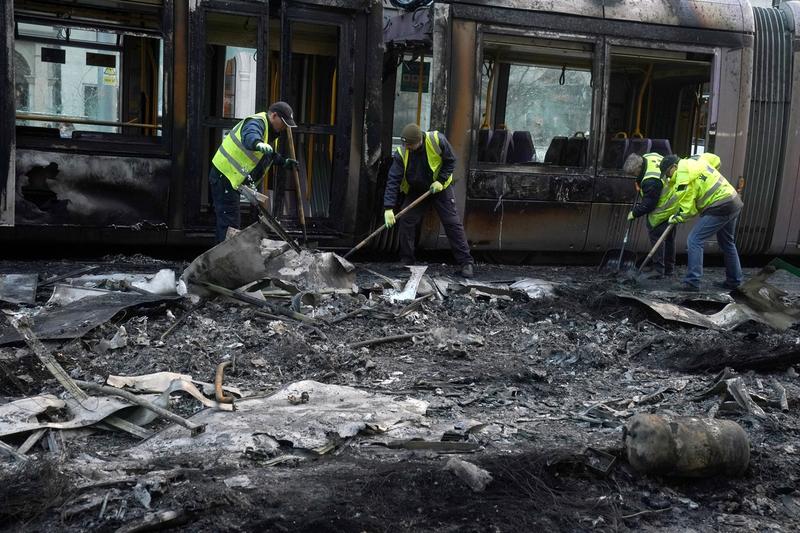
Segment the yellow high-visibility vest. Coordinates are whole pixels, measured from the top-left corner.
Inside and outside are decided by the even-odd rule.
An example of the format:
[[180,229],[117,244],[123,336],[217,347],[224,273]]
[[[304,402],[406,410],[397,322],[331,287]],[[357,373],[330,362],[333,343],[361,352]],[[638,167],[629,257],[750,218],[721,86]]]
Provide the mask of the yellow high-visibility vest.
[[[224,139],[211,161],[217,169],[229,179],[233,188],[237,189],[258,164],[264,154],[256,150],[249,150],[244,146],[242,136],[242,129],[246,120],[261,120],[264,124],[264,143],[268,143],[269,125],[266,112],[261,112],[249,116],[238,123],[228,134]],[[278,148],[278,140],[276,136],[273,147],[276,152]]]
[[[425,132],[425,145],[428,163],[432,173],[432,181],[437,181],[442,164],[441,149],[438,131]],[[397,149],[402,158],[404,170],[403,178],[400,185],[400,190],[407,194],[409,191],[410,187],[406,178],[406,174],[408,163],[409,151],[401,144]],[[443,183],[443,188],[447,188],[452,183],[452,173]]]

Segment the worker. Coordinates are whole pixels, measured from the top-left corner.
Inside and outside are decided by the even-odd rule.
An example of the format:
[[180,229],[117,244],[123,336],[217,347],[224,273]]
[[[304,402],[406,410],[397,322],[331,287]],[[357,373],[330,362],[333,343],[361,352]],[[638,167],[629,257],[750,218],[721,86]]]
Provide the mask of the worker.
[[394,152],[384,196],[384,220],[387,228],[391,228],[395,223],[394,209],[398,202],[398,190],[405,194],[405,198],[402,207],[406,207],[426,191],[430,191],[432,195],[407,213],[399,221],[399,241],[401,260],[404,264],[413,264],[415,260],[415,250],[417,227],[429,207],[433,205],[443,226],[462,276],[469,278],[474,275],[474,261],[471,255],[464,229],[457,210],[455,196],[451,186],[456,159],[451,146],[445,136],[437,131],[423,132],[418,125],[413,123],[405,126],[401,134],[402,145]]
[[685,291],[698,291],[703,273],[703,243],[714,234],[724,257],[726,276],[724,281],[714,283],[720,287],[731,290],[736,288],[742,283],[742,271],[734,237],[737,222],[742,209],[743,203],[736,190],[718,170],[708,161],[713,161],[712,154],[703,157],[684,159],[666,169],[666,174],[671,177],[674,175],[676,193],[678,197],[678,211],[669,218],[669,224],[678,224],[699,215],[699,219],[690,232],[687,241],[688,266],[686,275],[681,283],[674,288]]
[[[677,161],[679,157],[672,155],[665,157],[657,153],[648,153],[640,156],[634,153],[628,156],[623,165],[623,172],[632,177],[636,177],[639,190],[639,197],[627,217],[629,221],[646,215],[648,233],[651,246],[655,245],[668,226],[668,220],[677,208],[677,198],[674,193],[674,184],[667,179],[661,170],[666,162]],[[675,262],[675,232],[669,232],[661,248],[654,256],[653,262],[654,272],[649,277],[653,279],[667,278],[674,275]]]
[[277,152],[279,135],[287,127],[296,127],[292,109],[287,103],[279,101],[269,106],[267,112],[260,112],[246,117],[230,130],[213,157],[209,177],[211,192],[216,218],[216,242],[222,242],[225,238],[228,227],[240,228],[240,195],[238,190],[242,183],[248,183],[250,187],[255,188],[255,182],[274,164],[290,169],[297,165],[297,161],[283,156]]

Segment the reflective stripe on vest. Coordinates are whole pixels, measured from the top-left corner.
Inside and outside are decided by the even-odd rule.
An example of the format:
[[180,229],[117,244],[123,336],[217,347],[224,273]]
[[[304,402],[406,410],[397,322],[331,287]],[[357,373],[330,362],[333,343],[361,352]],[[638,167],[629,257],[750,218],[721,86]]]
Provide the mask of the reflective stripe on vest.
[[[229,179],[233,188],[237,189],[258,164],[264,155],[259,151],[253,151],[246,148],[243,143],[241,134],[244,123],[248,120],[261,120],[264,125],[264,135],[263,142],[268,142],[269,126],[266,113],[262,112],[247,117],[238,123],[226,136],[212,159],[214,166]],[[277,149],[277,138],[274,148]]]
[[645,167],[645,172],[640,183],[640,194],[643,198],[643,190],[641,186],[647,179],[661,179],[660,163],[664,157],[657,153],[645,153],[642,157],[646,166]]
[[706,167],[706,171],[702,174],[707,178],[713,177],[714,181],[710,188],[698,199],[694,202],[699,211],[702,207],[703,203],[709,199],[720,187],[722,185],[721,180],[724,179],[712,166],[707,164]]
[[[437,180],[442,163],[441,150],[438,131],[425,132],[425,145],[428,164],[432,172],[432,182]],[[409,193],[410,187],[406,178],[406,174],[408,163],[409,151],[402,145],[396,148],[403,161],[404,173],[400,186],[400,190],[405,194]],[[443,182],[443,188],[447,188],[452,183],[452,174]]]

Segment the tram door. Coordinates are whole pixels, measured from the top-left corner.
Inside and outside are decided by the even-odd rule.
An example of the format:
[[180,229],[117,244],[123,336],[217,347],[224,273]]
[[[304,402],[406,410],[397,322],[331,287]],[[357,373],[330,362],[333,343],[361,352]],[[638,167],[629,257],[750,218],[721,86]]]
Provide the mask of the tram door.
[[[289,2],[270,2],[266,4],[224,3],[205,1],[194,16],[193,65],[194,117],[198,133],[193,143],[199,156],[193,163],[194,194],[188,199],[196,207],[188,209],[189,226],[211,226],[214,220],[207,178],[213,156],[225,135],[242,119],[254,113],[266,111],[271,103],[282,99],[292,106],[297,127],[292,128],[292,147],[285,132],[278,139],[278,151],[287,157],[293,152],[298,163],[299,180],[295,180],[293,174],[276,166],[259,176],[252,176],[262,192],[269,196],[271,210],[290,229],[299,229],[298,217],[301,201],[309,232],[332,233],[340,230],[341,207],[348,173],[352,69],[341,50],[349,49],[351,19],[328,8],[298,7]],[[256,216],[242,198],[243,225]]]

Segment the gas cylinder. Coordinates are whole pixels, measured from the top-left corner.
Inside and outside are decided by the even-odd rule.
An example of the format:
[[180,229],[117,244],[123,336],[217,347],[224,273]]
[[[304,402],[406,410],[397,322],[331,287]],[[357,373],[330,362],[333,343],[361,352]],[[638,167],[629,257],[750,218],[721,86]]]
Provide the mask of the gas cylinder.
[[732,421],[693,417],[672,417],[650,414],[637,414],[627,422],[623,434],[629,463],[640,472],[689,477],[738,476],[744,473],[748,467],[750,451],[748,436],[740,425]]

